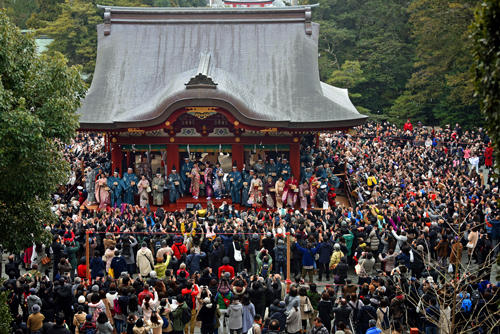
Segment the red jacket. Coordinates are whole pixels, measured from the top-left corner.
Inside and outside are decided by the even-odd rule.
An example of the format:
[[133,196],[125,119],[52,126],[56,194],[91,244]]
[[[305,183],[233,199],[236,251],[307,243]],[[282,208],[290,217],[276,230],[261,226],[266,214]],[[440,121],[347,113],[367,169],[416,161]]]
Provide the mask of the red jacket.
[[192,299],[193,309],[196,309],[196,304],[195,299],[199,292],[198,286],[196,285],[195,284],[191,290],[189,290],[186,288],[182,289],[181,294],[186,297],[184,298],[188,298],[186,295],[190,294]]
[[77,268],[77,273],[78,277],[82,278],[80,279],[85,279],[86,275],[86,265],[84,264],[80,264]]
[[181,259],[182,255],[187,253],[187,247],[182,243],[175,243],[171,248],[174,253],[174,256],[179,260]]
[[153,299],[154,301],[154,295],[150,292],[148,290],[144,289],[140,294],[139,292],[138,298],[138,302],[141,307],[142,307],[143,300],[144,300],[147,295],[149,295],[152,301]]
[[408,131],[412,132],[413,131],[413,127],[411,123],[409,122],[408,122],[404,124],[404,131]]
[[232,266],[226,265],[222,265],[224,266],[219,267],[218,274],[219,279],[220,279],[223,272],[229,272],[231,276],[231,279],[233,279],[235,275],[234,274],[234,268]]

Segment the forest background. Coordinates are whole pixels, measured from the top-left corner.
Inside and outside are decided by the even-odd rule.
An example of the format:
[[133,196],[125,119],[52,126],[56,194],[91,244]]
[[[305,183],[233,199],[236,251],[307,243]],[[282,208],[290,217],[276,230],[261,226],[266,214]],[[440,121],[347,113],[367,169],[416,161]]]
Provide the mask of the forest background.
[[[313,9],[313,20],[321,24],[319,43],[319,69],[321,80],[338,87],[349,88],[351,99],[360,111],[379,121],[387,120],[400,125],[410,118],[414,124],[419,121],[427,125],[449,125],[453,128],[458,121],[463,128],[484,125],[484,118],[480,112],[478,101],[474,96],[473,74],[470,69],[473,62],[472,51],[473,45],[468,28],[474,20],[474,11],[479,2],[471,0],[344,0],[305,0],[304,5],[319,3],[319,7]],[[0,0],[0,8],[4,7],[13,22],[22,29],[35,29],[37,34],[46,35],[54,39],[48,49],[49,55],[60,51],[69,61],[69,65],[81,64],[84,72],[90,75],[86,82],[91,82],[96,60],[97,42],[96,25],[103,22],[103,14],[95,5],[138,6],[193,6],[206,6],[206,0]]]

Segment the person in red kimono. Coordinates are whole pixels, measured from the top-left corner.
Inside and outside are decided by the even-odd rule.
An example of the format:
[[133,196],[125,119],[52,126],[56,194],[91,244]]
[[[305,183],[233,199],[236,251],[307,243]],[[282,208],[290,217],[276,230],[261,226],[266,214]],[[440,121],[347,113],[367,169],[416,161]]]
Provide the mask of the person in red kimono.
[[331,208],[335,208],[336,206],[336,199],[335,188],[332,187],[328,193],[328,200]]
[[493,164],[493,149],[490,144],[485,150],[484,157],[485,155],[485,164],[487,168],[490,168]]
[[282,198],[283,202],[293,208],[294,207],[297,200],[297,195],[299,190],[298,185],[299,187],[298,181],[295,179],[293,174],[291,174],[289,179],[286,181],[284,189]]

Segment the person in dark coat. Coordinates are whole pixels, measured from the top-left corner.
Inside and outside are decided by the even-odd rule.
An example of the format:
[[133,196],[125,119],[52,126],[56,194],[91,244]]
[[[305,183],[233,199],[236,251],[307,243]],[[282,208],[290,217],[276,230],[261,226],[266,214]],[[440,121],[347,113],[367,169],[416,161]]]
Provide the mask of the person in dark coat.
[[113,269],[114,276],[113,278],[117,280],[120,276],[122,272],[126,272],[127,270],[127,264],[126,259],[122,256],[121,256],[119,251],[115,250],[113,259],[111,261],[110,268]]
[[55,235],[53,243],[51,244],[51,248],[53,252],[54,263],[53,268],[53,275],[52,280],[55,280],[55,278],[58,272],[58,268],[56,264],[58,264],[60,261],[63,255],[64,247],[61,242],[61,239],[59,235]]
[[252,276],[252,283],[250,284],[250,288],[247,289],[250,299],[255,308],[255,314],[263,314],[264,309],[263,300],[264,289],[261,282],[257,280],[256,276]]
[[[326,279],[328,282],[330,274],[329,266],[330,258],[333,252],[333,247],[331,243],[329,242],[325,242],[323,243],[322,243],[318,253],[319,255],[318,264],[319,262],[319,275],[318,280],[321,281],[323,272],[324,270],[326,273]],[[328,240],[328,238],[324,236],[324,240]]]
[[280,328],[285,328],[286,325],[287,315],[285,314],[286,310],[286,306],[284,301],[279,301],[279,299],[276,299],[270,307],[270,313],[269,311],[270,317],[271,319],[275,319],[279,321],[280,323]]
[[323,325],[327,328],[329,333],[331,330],[331,323],[332,319],[331,317],[333,309],[333,303],[331,302],[329,293],[325,291],[322,295],[321,299],[318,304],[318,317],[322,319],[322,321]]
[[352,318],[352,310],[351,308],[347,306],[347,302],[346,299],[342,299],[339,307],[337,307],[333,308],[333,312],[335,316],[335,321],[334,325],[337,326],[341,321],[345,324],[349,324],[351,323],[350,319]]
[[44,292],[42,292],[41,301],[42,299],[42,304],[40,313],[44,315],[45,318],[44,321],[45,322],[51,321],[50,322],[54,321],[56,314],[55,310],[56,306],[54,301],[52,297],[48,294]]
[[362,306],[358,313],[357,319],[361,334],[362,333],[366,333],[366,331],[370,328],[369,321],[373,319],[377,319],[377,316],[376,311],[374,307],[370,305],[370,300],[366,297],[363,301],[364,306]]
[[212,269],[213,274],[214,273],[218,273],[219,269],[221,265],[221,256],[223,255],[220,242],[219,244],[217,241],[214,245],[212,252],[209,255],[209,264]]
[[347,279],[347,272],[348,268],[347,259],[344,255],[344,257],[342,257],[340,263],[337,265],[336,270],[336,275],[338,275],[340,279],[340,281],[336,284],[345,284],[345,280]]
[[413,262],[410,263],[410,267],[412,274],[412,276],[418,279],[422,278],[421,277],[421,273],[424,269],[425,268],[424,261],[422,256],[424,249],[423,245],[419,245],[418,244],[416,252],[415,250],[412,251],[413,257]]

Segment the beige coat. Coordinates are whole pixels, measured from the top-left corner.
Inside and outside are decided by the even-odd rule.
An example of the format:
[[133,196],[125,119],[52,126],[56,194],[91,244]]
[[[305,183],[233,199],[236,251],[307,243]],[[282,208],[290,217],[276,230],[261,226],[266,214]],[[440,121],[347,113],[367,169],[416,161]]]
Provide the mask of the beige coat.
[[73,325],[75,325],[75,334],[79,334],[79,327],[84,324],[86,317],[87,314],[84,312],[80,314],[75,314],[73,320]]
[[[310,318],[313,314],[313,308],[311,303],[308,297],[306,296],[300,296],[300,304],[301,320],[306,320]],[[311,311],[310,313],[305,313],[304,310],[304,306],[306,303],[306,299]]]
[[141,248],[137,253],[137,265],[139,269],[139,273],[143,276],[148,276],[151,271],[153,267],[154,269],[154,261],[151,250],[147,248]]
[[151,322],[151,320],[145,320],[146,325],[152,329],[153,334],[160,334],[162,333],[162,329],[163,321],[161,317],[159,317],[159,324],[156,325]]

